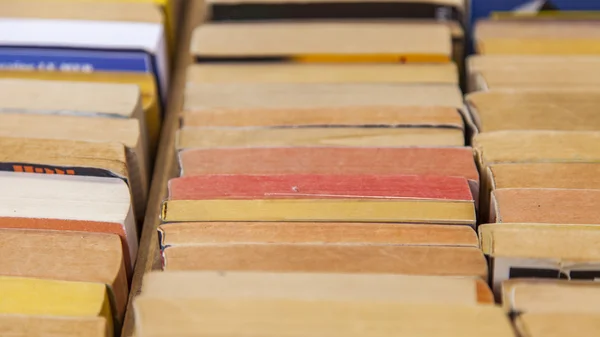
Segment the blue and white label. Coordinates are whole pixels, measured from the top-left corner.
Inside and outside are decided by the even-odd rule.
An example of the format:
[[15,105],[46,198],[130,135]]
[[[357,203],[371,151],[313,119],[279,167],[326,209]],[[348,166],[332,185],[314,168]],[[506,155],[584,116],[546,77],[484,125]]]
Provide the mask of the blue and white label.
[[0,47],[0,70],[23,71],[41,71],[74,72],[90,73],[97,72],[130,72],[151,73],[154,71],[151,57],[146,53],[141,51],[137,52],[133,51],[129,52],[122,51],[88,50],[61,48],[33,47]]

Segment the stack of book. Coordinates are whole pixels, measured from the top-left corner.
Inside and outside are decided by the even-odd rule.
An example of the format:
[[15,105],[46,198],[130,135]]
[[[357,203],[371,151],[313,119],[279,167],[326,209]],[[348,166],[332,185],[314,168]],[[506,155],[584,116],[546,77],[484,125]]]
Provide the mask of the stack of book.
[[[598,335],[600,331],[592,312],[585,310],[595,290],[594,282],[600,274],[600,256],[597,249],[600,194],[597,176],[600,160],[600,121],[596,110],[600,100],[600,91],[595,73],[600,70],[600,23],[596,21],[576,20],[573,16],[568,19],[559,17],[502,17],[479,22],[475,29],[476,45],[479,54],[469,60],[469,88],[474,91],[465,97],[478,133],[473,140],[482,179],[480,221],[485,224],[479,227],[482,249],[489,258],[491,283],[496,294],[510,312],[517,315],[517,326],[524,336]],[[529,278],[580,280],[573,283],[512,280]]]
[[138,226],[143,222],[154,148],[157,143],[168,80],[169,59],[163,9],[152,1],[79,1],[28,0],[24,1],[0,1],[0,164],[0,256],[0,336],[112,336],[120,331],[128,298],[129,284],[138,249]]
[[[179,160],[179,176],[170,180],[161,212],[162,224],[158,227],[163,272],[146,274],[141,295],[134,300],[136,336],[218,335],[329,336],[344,334],[354,336],[513,336],[507,315],[493,304],[492,292],[484,282],[488,276],[487,264],[475,233],[480,179],[471,147],[464,146],[473,124],[464,109],[453,52],[451,27],[459,23],[437,22],[435,14],[419,20],[416,8],[430,8],[432,13],[462,13],[464,4],[439,5],[440,1],[396,1],[388,3],[306,2],[243,2],[215,1],[207,3],[208,21],[194,30],[190,50],[193,62],[188,68],[184,97],[175,144]],[[375,21],[357,14],[387,7],[396,20]],[[396,17],[410,13],[409,7],[417,14],[411,20]]]

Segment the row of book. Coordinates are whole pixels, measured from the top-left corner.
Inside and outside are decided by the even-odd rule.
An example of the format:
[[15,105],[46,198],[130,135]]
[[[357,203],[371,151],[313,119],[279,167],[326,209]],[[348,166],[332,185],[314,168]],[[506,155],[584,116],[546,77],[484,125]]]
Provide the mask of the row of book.
[[[474,34],[478,54],[468,60],[469,93],[465,99],[474,121],[477,133],[473,139],[482,180],[480,221],[485,224],[479,227],[481,246],[490,261],[490,275],[491,285],[506,309],[516,317],[516,324],[523,336],[597,335],[600,331],[598,311],[590,302],[600,290],[595,283],[600,272],[597,252],[600,193],[597,182],[600,137],[597,112],[600,95],[594,73],[598,70],[600,25],[597,21],[580,20],[575,17],[499,16],[477,23]],[[561,279],[570,281],[552,281],[546,279]]]
[[0,302],[0,336],[92,336],[103,337],[119,335],[129,295],[129,285],[138,251],[138,233],[145,211],[154,154],[158,140],[168,83],[170,7],[167,1],[104,1],[23,0],[19,1],[0,1],[0,184]]
[[452,35],[447,22],[417,21],[374,22],[355,20],[348,22],[303,21],[298,18],[291,22],[208,22],[195,29],[190,46],[193,63],[187,69],[184,100],[175,142],[181,174],[169,181],[158,230],[162,270],[145,275],[141,295],[134,299],[136,336],[217,335],[253,336],[257,335],[448,336],[514,336],[506,311],[494,305],[493,295],[487,284],[488,266],[475,231],[479,201],[480,180],[472,148],[464,146],[471,135],[473,122],[464,108],[457,67],[453,60]]

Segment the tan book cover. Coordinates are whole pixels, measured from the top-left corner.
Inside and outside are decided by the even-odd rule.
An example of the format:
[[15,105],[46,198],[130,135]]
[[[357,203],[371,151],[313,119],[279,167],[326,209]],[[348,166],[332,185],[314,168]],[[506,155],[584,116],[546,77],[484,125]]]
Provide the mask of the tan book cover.
[[600,201],[600,190],[586,189],[568,189],[546,188],[525,189],[515,188],[495,189],[491,194],[490,217],[489,222],[526,223],[582,224],[595,224],[600,223],[600,207],[596,207]]
[[193,33],[190,50],[196,61],[233,60],[251,61],[257,58],[269,58],[275,61],[289,61],[302,63],[341,62],[395,63],[399,62],[448,63],[452,57],[451,32],[449,27],[443,23],[418,24],[393,22],[309,22],[263,22],[259,24],[239,22],[233,23],[211,23],[200,26]]
[[479,54],[490,55],[500,54],[527,55],[600,55],[600,25],[595,21],[569,21],[547,20],[481,20],[476,24],[474,33],[476,49]]
[[[238,244],[218,244],[194,245],[173,247],[164,251],[165,264],[164,269],[169,271],[186,270],[208,271],[215,270],[246,271],[361,273],[407,274],[415,275],[461,276],[487,277],[487,264],[481,250],[474,247],[392,245],[354,245],[338,244],[332,245],[280,244],[273,243],[265,244],[242,243]],[[418,265],[413,261],[419,261]]]
[[253,299],[270,298],[277,299],[360,301],[408,303],[455,304],[493,304],[493,296],[487,284],[480,278],[407,275],[377,274],[292,273],[187,271],[172,272],[152,272],[145,275],[142,294],[166,298],[212,298]]
[[307,127],[273,128],[185,128],[177,130],[176,150],[205,148],[209,149],[232,148],[281,147],[312,147],[325,146],[370,147],[439,146],[463,146],[465,142],[464,130],[456,128],[410,127],[330,127],[326,126],[318,128]]
[[488,174],[491,178],[491,189],[518,188],[546,188],[569,189],[600,189],[600,178],[597,173],[600,165],[593,163],[508,163],[504,164],[493,164],[488,167]]
[[596,314],[562,313],[527,313],[516,318],[515,324],[519,333],[524,337],[553,337],[576,336],[595,336],[600,334],[600,315]]
[[344,83],[398,83],[421,84],[458,84],[458,71],[455,63],[437,64],[306,64],[289,64],[285,63],[265,64],[260,63],[256,64],[241,63],[233,64],[201,64],[190,65],[187,70],[186,85],[194,85],[198,83]]
[[464,106],[462,93],[457,85],[438,84],[424,85],[396,84],[351,84],[347,83],[337,84],[279,83],[264,83],[260,84],[238,83],[204,83],[186,87],[184,105],[183,110],[188,111],[210,108],[277,109],[290,108],[346,108],[411,107],[419,106],[430,107],[448,107],[462,110]]
[[66,140],[106,143],[122,143],[126,148],[126,156],[130,182],[134,192],[133,199],[136,203],[135,209],[139,220],[143,217],[145,211],[149,180],[150,163],[148,155],[141,139],[140,124],[133,119],[109,118],[91,118],[76,116],[38,115],[14,113],[0,113],[0,137]]
[[189,245],[249,243],[260,243],[265,244],[273,242],[295,244],[317,244],[394,245],[480,247],[475,231],[467,226],[444,226],[420,224],[359,223],[301,223],[261,222],[185,222],[183,223],[166,223],[158,227],[160,244],[163,248]]
[[91,337],[110,337],[114,335],[113,330],[108,327],[106,319],[102,317],[68,317],[21,315],[10,315],[0,314],[0,335],[15,337],[38,337],[47,336],[78,337],[82,336]]
[[128,298],[128,282],[124,262],[124,254],[119,236],[115,235],[85,232],[64,231],[58,230],[0,229],[0,253],[3,257],[3,262],[0,266],[0,275],[7,276],[26,277],[70,281],[92,282],[103,283],[107,285],[116,316],[120,322],[123,318]]
[[[510,130],[545,130],[568,131],[600,131],[600,118],[596,112],[596,108],[600,103],[600,86],[598,90],[587,89],[577,90],[523,90],[511,89],[472,93],[466,96],[466,102],[476,124],[479,132],[488,132]],[[554,77],[559,75],[553,72]]]
[[502,283],[502,300],[503,306],[507,312],[517,313],[521,314],[526,313],[553,313],[557,312],[566,313],[593,314],[600,314],[600,309],[596,304],[600,298],[600,286],[595,282],[583,281],[579,281],[575,278],[570,280],[532,279],[515,279],[506,281]]
[[502,282],[514,278],[566,278],[586,280],[594,280],[600,269],[600,250],[597,243],[600,238],[599,226],[593,225],[563,224],[564,225],[550,224],[497,223],[495,224],[486,224],[479,226],[479,235],[483,252],[490,260],[490,274],[495,294],[500,295]]
[[[363,337],[388,336],[392,333],[399,336],[465,336],[512,337],[514,334],[509,320],[501,309],[495,306],[451,305],[440,305],[358,302],[320,301],[300,301],[269,299],[254,300],[236,299],[177,299],[159,298],[143,295],[136,299],[134,304],[137,320],[136,334],[140,337],[157,337],[161,336],[205,334],[247,336],[336,336]],[[183,310],[187,315],[180,315]],[[296,327],[293,331],[290,326]]]

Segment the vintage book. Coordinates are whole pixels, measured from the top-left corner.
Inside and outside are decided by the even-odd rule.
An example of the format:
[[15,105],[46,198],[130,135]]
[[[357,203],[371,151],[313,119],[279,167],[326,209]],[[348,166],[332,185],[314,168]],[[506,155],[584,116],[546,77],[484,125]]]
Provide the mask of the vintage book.
[[167,223],[160,225],[158,229],[161,248],[191,245],[214,244],[255,243],[263,243],[316,244],[393,245],[479,247],[478,239],[473,229],[466,226],[445,226],[421,224],[360,223],[294,223],[272,222],[186,222],[182,223]]
[[[95,20],[72,19],[58,15],[54,18],[48,18],[49,14],[34,16],[3,17],[0,21],[0,44],[6,46],[0,50],[3,68],[8,69],[24,69],[46,71],[105,72],[122,72],[147,73],[155,76],[155,84],[159,90],[162,103],[166,97],[169,78],[168,68],[169,64],[167,45],[162,19],[156,15],[145,23],[138,20],[120,21],[110,18]],[[155,0],[141,0],[146,2]]]
[[518,331],[522,337],[549,337],[580,336],[595,336],[600,334],[600,315],[596,314],[564,313],[558,312],[556,313],[527,313],[516,318],[515,323]]
[[493,190],[491,194],[490,217],[489,222],[526,223],[583,224],[595,224],[600,223],[600,208],[596,206],[600,201],[600,190],[584,189],[570,189],[542,188],[532,189],[509,188]]
[[204,83],[186,87],[183,111],[190,111],[209,108],[279,109],[310,108],[344,108],[349,107],[358,108],[401,107],[413,107],[417,106],[432,107],[448,107],[462,110],[464,106],[462,93],[457,85],[437,84],[424,85],[371,83],[361,84],[357,83],[327,84],[293,83],[263,83],[259,84],[241,83]]
[[[510,73],[514,71],[521,70],[527,71],[532,70],[563,69],[569,69],[573,70],[578,69],[587,68],[593,72],[596,67],[600,66],[600,57],[592,55],[497,55],[479,55],[475,54],[468,57],[468,71],[469,75],[473,75],[481,71],[496,70],[506,71]],[[557,82],[561,79],[555,79]],[[535,81],[534,78],[529,80]],[[553,80],[549,77],[548,80]]]
[[45,336],[78,337],[82,336],[93,337],[109,337],[113,335],[113,330],[109,328],[105,317],[65,317],[34,315],[6,315],[0,314],[0,335],[15,337],[32,337]]
[[452,58],[451,31],[444,23],[421,24],[390,22],[313,22],[306,22],[276,22],[246,23],[242,22],[210,23],[197,27],[193,33],[190,50],[197,63],[220,61],[237,61],[250,62],[260,60],[266,60],[278,62],[316,63],[329,62],[395,63],[399,62],[448,63]]
[[[200,245],[182,245],[165,249],[163,253],[165,270],[190,270],[207,271],[218,270],[243,271],[300,272],[367,273],[452,276],[471,276],[487,279],[487,264],[479,247],[466,247],[410,245],[334,244],[246,243],[208,243]],[[413,261],[419,261],[418,265]]]
[[231,175],[222,175],[206,175],[174,178],[169,181],[168,188],[168,200],[251,199],[309,199],[313,198],[350,199],[401,199],[474,201],[467,180],[461,177],[433,176],[407,176],[397,175],[393,176],[371,175]]
[[[136,317],[136,336],[141,337],[157,337],[179,335],[294,336],[355,336],[372,337],[389,336],[391,330],[397,336],[466,336],[512,337],[514,334],[509,320],[500,308],[488,305],[477,306],[469,305],[416,304],[365,302],[325,301],[304,301],[279,299],[191,299],[154,297],[150,295],[141,295],[136,299],[134,306]],[[292,332],[290,326],[296,327]],[[186,314],[180,315],[183,310]]]
[[207,108],[181,112],[181,123],[183,128],[210,127],[278,127],[282,128],[303,127],[405,127],[418,128],[421,132],[425,132],[424,128],[438,128],[459,129],[464,133],[464,123],[460,114],[456,109],[448,107],[427,107],[419,106],[407,107],[397,106],[372,108],[364,107],[323,108],[272,108],[268,109],[256,108]]
[[600,297],[600,287],[596,282],[569,280],[529,279],[513,279],[502,283],[502,299],[503,306],[507,312],[522,314],[523,313],[545,313],[560,312],[600,314],[600,309],[596,304]]
[[106,329],[112,332],[114,320],[105,285],[101,283],[64,281],[17,277],[0,276],[0,311],[0,315],[12,315],[58,317],[100,317],[105,319]]
[[216,272],[212,271],[206,272],[152,272],[145,275],[142,293],[169,298],[212,298],[253,299],[270,298],[277,299],[362,301],[410,303],[468,304],[493,304],[493,296],[487,284],[479,278],[406,275],[366,274],[297,273]]
[[180,151],[179,158],[182,176],[189,176],[209,174],[330,174],[419,175],[460,176],[468,178],[474,198],[478,201],[479,185],[479,175],[473,157],[472,149],[468,147],[454,148],[353,148],[327,147],[305,148],[280,147],[282,148],[226,149],[201,149]]
[[178,150],[204,148],[210,149],[229,148],[248,148],[286,146],[294,147],[305,146],[313,147],[322,146],[375,147],[432,146],[463,146],[465,142],[465,137],[462,129],[424,127],[423,128],[409,127],[325,127],[316,128],[226,128],[184,128],[177,131],[177,137],[176,146]]
[[495,294],[500,295],[502,281],[514,278],[544,278],[582,280],[595,280],[600,270],[600,252],[597,248],[597,243],[600,238],[600,232],[596,225],[586,225],[570,224],[566,225],[550,224],[525,224],[503,223],[499,224],[486,224],[479,226],[479,233],[482,251],[490,258],[490,274]]
[[125,249],[123,253],[126,257],[127,267],[131,268],[135,262],[138,245],[137,228],[132,210],[129,189],[123,180],[116,178],[109,178],[57,175],[49,175],[7,172],[0,172],[0,185],[5,187],[0,191],[0,228],[23,228],[61,230],[59,229],[118,234],[122,238]]
[[481,20],[476,24],[474,33],[476,49],[479,54],[490,55],[500,54],[525,55],[600,55],[600,27],[595,20],[582,21],[536,20],[527,21],[519,20]]
[[511,89],[472,93],[466,96],[466,103],[472,115],[479,132],[488,132],[508,130],[545,130],[568,131],[600,131],[600,118],[597,117],[596,106],[600,104],[600,86],[598,90],[571,90],[567,89],[541,90]]
[[140,125],[142,145],[147,153],[149,150],[149,129],[156,131],[157,126],[150,126],[146,124],[145,116],[141,104],[139,87],[131,84],[95,83],[23,79],[0,79],[0,112],[32,114],[65,115],[92,117],[125,118],[133,118],[139,121]]
[[113,307],[118,321],[122,321],[127,303],[128,297],[128,283],[125,267],[121,239],[116,235],[52,230],[0,229],[0,253],[3,257],[3,262],[0,266],[0,275],[5,276],[25,277],[58,280],[102,283],[106,284]]
[[37,115],[14,113],[0,113],[0,137],[67,140],[106,143],[121,143],[126,147],[127,167],[132,188],[134,192],[133,199],[136,203],[136,214],[140,220],[145,212],[149,181],[150,160],[142,145],[139,122],[131,119],[91,118],[77,116]]
[[569,189],[600,189],[600,178],[597,173],[600,166],[595,163],[508,163],[506,164],[494,164],[489,166],[487,175],[491,178],[490,183],[491,189],[517,188],[546,188]]
[[249,63],[223,64],[193,64],[188,67],[186,79],[188,85],[193,85],[199,83],[330,83],[399,83],[422,84],[458,84],[458,72],[455,63],[435,64],[343,64],[289,64],[285,63],[267,64],[253,64]]
[[476,152],[479,163],[482,168],[492,164],[503,163],[524,163],[553,162],[558,163],[581,162],[591,163],[600,161],[600,148],[594,145],[600,140],[600,132],[586,131],[569,132],[561,131],[541,131],[510,130],[504,131],[487,132],[475,135],[473,139],[473,146]]

